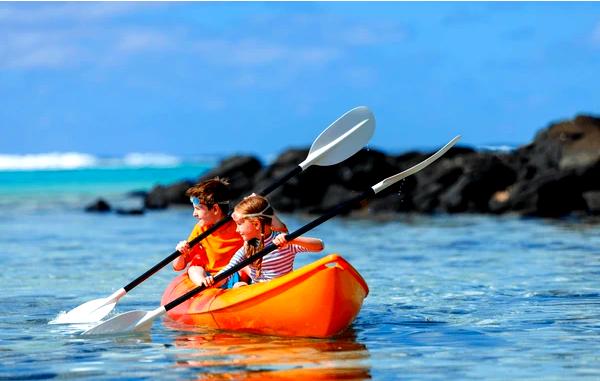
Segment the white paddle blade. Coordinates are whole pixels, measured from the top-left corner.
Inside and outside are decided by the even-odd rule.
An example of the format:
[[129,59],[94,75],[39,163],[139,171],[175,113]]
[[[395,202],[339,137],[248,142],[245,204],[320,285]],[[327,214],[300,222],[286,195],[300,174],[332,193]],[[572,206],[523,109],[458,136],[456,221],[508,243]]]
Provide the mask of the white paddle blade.
[[378,183],[372,187],[373,191],[377,193],[405,178],[420,171],[438,159],[457,143],[461,137],[459,134],[443,147],[430,157],[408,169],[400,173],[393,176],[387,178]]
[[151,312],[139,311],[131,311],[118,315],[83,332],[82,335],[101,335],[124,334],[128,333],[149,331],[155,318],[163,315],[166,311],[165,306],[161,306]]
[[107,303],[107,298],[102,298],[89,301],[65,313],[60,315],[55,319],[49,322],[49,324],[67,324],[90,323],[97,322],[101,320],[113,310],[116,304],[116,301]]
[[83,332],[82,335],[104,335],[124,333],[133,332],[136,326],[136,324],[146,316],[147,312],[138,310],[117,315]]
[[68,324],[91,323],[100,321],[112,311],[121,297],[123,297],[126,293],[125,289],[121,288],[108,297],[96,299],[87,302],[65,313],[60,315],[55,319],[49,322],[49,324]]
[[303,169],[311,165],[327,166],[336,164],[348,158],[358,152],[367,144],[373,135],[375,128],[375,118],[372,112],[366,106],[360,106],[349,111],[340,117],[318,136],[311,146],[307,159],[299,165]]

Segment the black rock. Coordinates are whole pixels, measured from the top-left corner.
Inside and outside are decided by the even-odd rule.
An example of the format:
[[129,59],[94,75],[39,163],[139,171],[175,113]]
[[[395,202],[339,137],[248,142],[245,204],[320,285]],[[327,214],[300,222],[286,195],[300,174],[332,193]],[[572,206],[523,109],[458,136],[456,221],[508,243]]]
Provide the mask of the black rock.
[[592,215],[600,215],[600,191],[590,191],[583,193],[583,197],[586,203],[586,208],[588,213]]
[[111,210],[111,206],[104,199],[100,198],[94,202],[85,207],[85,211],[88,212],[110,212]]
[[180,182],[166,186],[159,185],[154,187],[147,195],[144,201],[144,207],[148,209],[163,209],[172,204],[189,204],[189,199],[185,195],[186,190],[194,184],[189,181],[182,181]]
[[[554,123],[537,133],[533,141],[510,152],[476,151],[468,147],[454,147],[435,163],[416,174],[385,190],[372,199],[354,206],[354,210],[362,215],[411,212],[434,213],[516,213],[529,216],[560,217],[570,214],[598,214],[600,186],[600,118],[580,115],[573,119]],[[289,180],[269,195],[270,201],[279,212],[321,213],[386,178],[409,168],[433,154],[413,151],[394,156],[372,149],[363,149],[352,157],[335,166],[312,166]],[[232,203],[253,192],[260,192],[305,160],[309,151],[306,147],[285,150],[271,165],[263,167],[257,158],[250,156],[233,156],[224,160],[215,168],[202,176],[199,181],[217,176],[229,178],[232,189]],[[154,187],[145,197],[145,207],[150,209],[163,208],[173,204],[189,204],[185,191],[194,184],[189,180],[170,185]]]
[[255,177],[262,167],[261,163],[256,157],[250,156],[234,156],[225,159],[215,168],[206,173],[197,180],[200,182],[217,176],[229,179],[230,185],[230,189],[232,201],[238,200],[254,191]]

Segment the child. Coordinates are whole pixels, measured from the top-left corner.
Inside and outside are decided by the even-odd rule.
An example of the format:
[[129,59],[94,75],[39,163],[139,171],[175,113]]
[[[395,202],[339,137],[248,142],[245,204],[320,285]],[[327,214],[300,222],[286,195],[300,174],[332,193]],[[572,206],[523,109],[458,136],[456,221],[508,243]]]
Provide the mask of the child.
[[[241,236],[236,231],[236,224],[231,220],[190,249],[186,241],[180,241],[175,248],[183,254],[173,261],[173,270],[178,271],[182,270],[189,264],[190,266],[187,271],[189,278],[197,285],[203,284],[208,275],[217,273],[228,263],[237,250],[241,248],[244,242]],[[188,239],[188,242],[201,234],[229,213],[229,184],[227,180],[216,177],[205,181],[190,188],[185,193],[189,196],[194,208],[193,215],[198,221]],[[236,273],[228,281],[218,284],[222,288],[229,288],[240,280],[240,274]]]
[[[261,282],[268,281],[286,274],[293,270],[293,262],[297,253],[306,251],[315,252],[323,250],[323,242],[319,239],[307,237],[299,237],[289,242],[285,240],[285,234],[280,234],[274,230],[272,224],[276,218],[273,209],[265,198],[257,195],[250,195],[236,205],[232,217],[237,227],[237,231],[245,241],[244,246],[237,251],[229,263],[220,270],[216,275],[234,266],[271,243],[275,244],[278,248],[248,266],[250,270],[250,275],[252,282]],[[213,276],[204,277],[204,286],[211,286],[214,282]],[[248,284],[244,282],[239,282],[234,287]]]

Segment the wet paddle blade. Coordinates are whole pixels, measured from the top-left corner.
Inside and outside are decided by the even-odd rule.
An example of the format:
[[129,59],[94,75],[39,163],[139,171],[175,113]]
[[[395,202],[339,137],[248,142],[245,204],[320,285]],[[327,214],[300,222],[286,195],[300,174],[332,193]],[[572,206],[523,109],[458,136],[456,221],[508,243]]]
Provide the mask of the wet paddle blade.
[[166,312],[165,308],[162,306],[150,312],[140,311],[141,310],[127,312],[116,316],[89,329],[83,332],[82,335],[98,335],[121,334],[149,331],[152,326],[154,319],[162,315]]
[[60,315],[55,319],[49,322],[49,324],[68,324],[91,323],[100,321],[112,311],[116,305],[116,301],[111,302],[107,302],[107,298],[100,298],[85,303],[65,313]]
[[87,302],[65,313],[60,315],[54,320],[49,322],[49,324],[66,324],[89,323],[97,322],[101,320],[113,310],[117,303],[126,293],[125,289],[121,288],[108,297],[96,299]]
[[82,335],[100,335],[133,332],[136,326],[136,324],[144,318],[148,312],[139,310],[135,310],[118,315],[83,332]]
[[414,174],[420,171],[431,164],[442,156],[459,141],[462,136],[458,135],[449,142],[443,147],[434,154],[429,157],[423,161],[404,171],[400,173],[393,176],[388,177],[372,187],[375,194],[386,188],[409,176]]

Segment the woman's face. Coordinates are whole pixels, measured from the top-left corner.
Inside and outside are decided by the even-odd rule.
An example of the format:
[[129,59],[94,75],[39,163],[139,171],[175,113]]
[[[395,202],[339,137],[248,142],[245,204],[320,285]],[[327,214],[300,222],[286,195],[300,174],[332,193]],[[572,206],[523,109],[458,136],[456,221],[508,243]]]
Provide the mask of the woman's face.
[[244,241],[248,241],[252,239],[260,237],[260,223],[257,218],[246,218],[242,217],[235,211],[232,215],[232,219],[236,224],[236,230],[240,235]]

